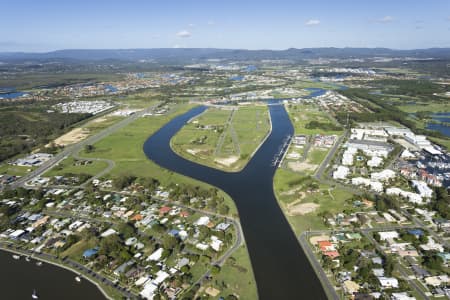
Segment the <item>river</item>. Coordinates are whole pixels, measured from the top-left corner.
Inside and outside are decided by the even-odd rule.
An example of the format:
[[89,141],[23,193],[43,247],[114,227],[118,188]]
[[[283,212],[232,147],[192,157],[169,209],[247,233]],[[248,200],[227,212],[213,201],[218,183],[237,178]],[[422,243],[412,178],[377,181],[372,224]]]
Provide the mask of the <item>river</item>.
[[44,262],[41,266],[37,266],[35,259],[28,262],[23,258],[16,260],[12,258],[12,254],[8,252],[0,251],[0,264],[2,271],[0,274],[0,284],[1,288],[0,295],[0,299],[16,300],[26,299],[30,299],[34,289],[38,293],[39,299],[52,300],[73,300],[86,299],[93,300],[105,298],[96,286],[86,280],[79,283],[75,281],[76,274],[67,270]]
[[273,189],[273,177],[277,168],[271,165],[273,158],[280,152],[280,146],[288,135],[292,135],[294,131],[286,111],[282,105],[269,105],[270,113],[273,126],[271,134],[242,171],[234,173],[228,173],[191,162],[175,154],[170,147],[170,140],[185,124],[189,120],[204,111],[207,107],[197,107],[184,114],[177,117],[165,125],[147,140],[144,145],[144,151],[147,157],[163,167],[178,173],[206,182],[223,190],[231,196],[237,206],[257,285],[258,292],[260,299],[312,299],[317,300],[326,299],[323,289],[296,237],[278,204]]

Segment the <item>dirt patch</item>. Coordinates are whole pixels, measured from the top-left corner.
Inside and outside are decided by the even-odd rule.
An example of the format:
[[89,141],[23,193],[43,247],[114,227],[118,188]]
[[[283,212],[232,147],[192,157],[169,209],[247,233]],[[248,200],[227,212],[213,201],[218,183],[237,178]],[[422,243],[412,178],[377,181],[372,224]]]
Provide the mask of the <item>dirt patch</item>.
[[298,172],[299,171],[315,171],[318,166],[319,165],[309,163],[308,161],[303,161],[305,162],[290,162],[288,163],[288,167],[294,171]]
[[[56,144],[56,145],[63,146],[73,144],[85,139],[89,134],[90,133],[89,129],[80,127],[77,127],[61,136],[57,138],[52,142]],[[106,117],[100,117],[95,119],[88,122],[85,126],[89,126],[89,124],[96,124],[104,122],[108,120],[108,118]],[[45,146],[50,148],[51,144],[52,143],[50,143]]]
[[[87,130],[83,128],[76,128],[72,130],[61,136],[57,138],[53,141],[56,145],[64,146],[79,142],[80,141],[86,138],[89,134],[89,130]],[[46,145],[50,147],[50,144]]]
[[220,290],[218,290],[212,287],[208,287],[205,289],[205,293],[213,297],[217,297],[220,293]]
[[197,154],[203,150],[199,149],[186,149],[186,153],[187,152],[190,154],[195,156]]
[[283,192],[282,191],[281,195],[286,195],[288,196],[293,195],[303,187],[299,187],[297,188]]
[[320,206],[319,204],[313,203],[301,203],[299,204],[293,205],[289,205],[287,208],[287,214],[291,216],[302,215],[308,214],[313,212],[317,210]]
[[98,118],[97,118],[91,121],[93,123],[100,123],[104,122],[108,120],[108,118],[104,117],[100,117]]
[[230,166],[239,160],[239,157],[237,156],[229,156],[231,157],[223,158],[217,158],[214,160],[215,162],[225,166]]

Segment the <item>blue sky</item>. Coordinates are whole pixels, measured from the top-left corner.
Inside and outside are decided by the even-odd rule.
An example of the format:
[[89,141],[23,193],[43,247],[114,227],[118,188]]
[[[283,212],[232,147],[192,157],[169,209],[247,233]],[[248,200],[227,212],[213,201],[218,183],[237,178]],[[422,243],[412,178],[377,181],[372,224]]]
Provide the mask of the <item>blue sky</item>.
[[123,48],[202,47],[258,49],[277,49],[313,47],[385,47],[402,49],[438,47],[450,47],[450,0],[384,0],[334,1],[328,0],[300,1],[274,0],[270,1],[200,0],[166,0],[162,1],[148,0],[72,0],[0,0],[0,51],[46,51],[60,49],[89,48]]

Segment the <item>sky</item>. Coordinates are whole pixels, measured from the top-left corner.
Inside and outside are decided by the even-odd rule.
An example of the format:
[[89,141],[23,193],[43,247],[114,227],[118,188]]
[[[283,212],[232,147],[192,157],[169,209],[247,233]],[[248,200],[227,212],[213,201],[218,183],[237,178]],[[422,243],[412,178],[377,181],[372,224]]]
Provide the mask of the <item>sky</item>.
[[61,49],[108,49],[189,47],[194,48],[263,49],[277,49],[319,47],[384,47],[396,49],[410,49],[440,47],[450,47],[450,1],[446,0],[315,0],[311,1],[263,0],[166,0],[162,1],[152,0],[0,0],[0,51],[44,52]]

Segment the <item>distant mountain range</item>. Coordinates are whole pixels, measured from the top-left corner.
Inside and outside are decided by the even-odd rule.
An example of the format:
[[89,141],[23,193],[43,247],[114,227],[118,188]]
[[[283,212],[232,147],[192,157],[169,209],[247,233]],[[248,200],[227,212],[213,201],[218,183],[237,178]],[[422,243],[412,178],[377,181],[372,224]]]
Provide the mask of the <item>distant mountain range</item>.
[[0,53],[0,61],[18,61],[31,60],[46,61],[58,59],[81,61],[94,61],[109,60],[132,61],[147,60],[151,59],[160,60],[181,59],[185,60],[194,59],[226,59],[245,60],[276,59],[292,59],[297,60],[317,58],[354,58],[377,57],[402,57],[450,59],[450,48],[437,48],[406,50],[396,50],[385,48],[304,48],[300,49],[292,48],[285,50],[254,50],[232,49],[198,48],[155,48],[153,49],[100,49],[96,50],[84,49],[61,50],[43,53],[9,52]]

